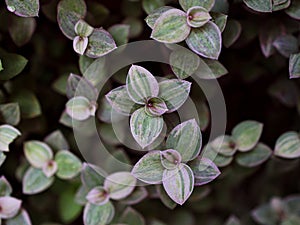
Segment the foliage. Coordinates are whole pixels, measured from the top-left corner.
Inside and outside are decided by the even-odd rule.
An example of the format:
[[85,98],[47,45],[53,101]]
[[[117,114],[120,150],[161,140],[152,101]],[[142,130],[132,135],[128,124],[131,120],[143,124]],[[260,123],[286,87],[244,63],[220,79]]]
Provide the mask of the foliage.
[[[119,225],[194,225],[198,224],[219,225],[253,225],[293,225],[300,224],[300,187],[299,178],[300,138],[299,134],[300,96],[299,84],[300,70],[299,35],[300,0],[121,0],[109,1],[81,0],[7,0],[0,3],[0,164],[1,168],[0,189],[0,224],[13,225],[50,224]],[[130,47],[140,43],[147,46],[139,57],[129,53],[141,50]],[[224,121],[226,129],[215,131]],[[157,59],[157,55],[165,57],[165,61]]]

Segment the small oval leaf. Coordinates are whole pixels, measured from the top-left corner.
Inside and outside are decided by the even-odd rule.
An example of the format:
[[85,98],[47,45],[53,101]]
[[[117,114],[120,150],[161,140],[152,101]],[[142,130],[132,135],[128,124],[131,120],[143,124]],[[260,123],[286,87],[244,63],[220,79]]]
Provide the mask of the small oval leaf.
[[142,181],[148,184],[157,184],[161,183],[164,169],[165,169],[162,164],[161,161],[160,155],[160,151],[151,151],[145,155],[136,163],[131,172],[133,176]]
[[4,151],[8,152],[9,150],[9,146],[17,137],[21,135],[20,131],[10,125],[1,125],[0,128],[0,151]]
[[80,173],[82,166],[82,164],[78,157],[73,154],[69,151],[59,151],[55,156],[55,162],[57,163],[58,169],[56,174],[59,178],[64,179],[71,179],[78,175]]
[[109,195],[108,193],[103,187],[99,186],[97,187],[95,187],[91,190],[89,192],[86,197],[87,201],[95,205],[102,205],[106,204],[109,200]]
[[0,207],[1,209],[0,214],[0,218],[2,219],[6,219],[14,217],[18,212],[21,206],[21,202],[20,200],[13,197],[7,196],[3,196],[5,197],[0,197]]
[[181,157],[180,153],[175,150],[169,149],[168,150],[162,151],[160,152],[161,162],[165,169],[167,169],[171,170],[177,168],[181,162]]
[[165,43],[177,43],[182,41],[186,39],[189,34],[191,29],[186,20],[186,13],[178,9],[171,9],[169,10],[168,10],[162,14],[160,16],[156,21],[153,27],[152,33],[151,34],[151,38],[152,38],[157,41]]
[[129,70],[128,75],[126,81],[126,85],[127,91],[131,99],[136,103],[141,104],[145,104],[147,101],[147,99],[153,97],[157,97],[159,90],[158,82],[157,82],[155,78],[149,71],[142,67],[134,65],[133,64]]
[[292,78],[300,78],[300,55],[299,53],[297,54],[291,54],[289,60],[289,77]]
[[220,55],[222,43],[221,32],[218,26],[212,22],[208,21],[205,25],[201,27],[196,29],[192,29],[190,35],[187,37],[186,42],[190,49],[199,55],[207,58],[214,59],[218,59],[219,55]]
[[89,118],[91,116],[95,116],[96,106],[91,103],[88,99],[82,96],[76,96],[69,100],[66,105],[66,111],[68,115],[74,119],[79,120],[85,120]]
[[211,10],[215,3],[215,0],[179,0],[179,2],[182,8],[186,11],[192,7],[199,6],[204,8],[208,10],[209,11]]
[[163,129],[164,122],[162,117],[154,117],[150,116],[146,113],[144,108],[143,108],[136,110],[132,115],[130,119],[130,126],[131,132],[134,138],[139,145],[143,148],[147,147],[148,146],[153,143],[158,136],[159,136]]
[[25,17],[33,17],[38,16],[39,12],[39,0],[22,0],[24,1],[16,0],[6,0],[6,3],[8,10],[12,12],[18,16]]
[[199,155],[202,144],[202,136],[200,128],[194,118],[190,120],[186,121],[176,126],[170,133],[167,139],[166,144],[166,148],[170,149],[174,149],[180,153],[182,158],[182,162],[187,162],[195,158]]
[[110,223],[114,216],[115,212],[114,206],[113,206],[111,202],[107,202],[106,204],[98,206],[99,205],[94,205],[90,203],[86,204],[84,211],[83,217],[84,225],[105,225]]
[[188,199],[192,192],[194,187],[194,176],[192,171],[186,164],[182,164],[179,166],[180,167],[173,170],[165,170],[163,174],[163,186],[170,198],[178,204],[182,205]]
[[46,144],[42,142],[38,141],[29,141],[24,143],[24,153],[26,158],[33,167],[37,168],[41,168],[50,161],[53,157],[53,153],[51,148]]
[[300,157],[300,141],[299,134],[296,132],[292,131],[282,134],[277,140],[275,146],[274,154],[277,156],[289,159],[296,158]]

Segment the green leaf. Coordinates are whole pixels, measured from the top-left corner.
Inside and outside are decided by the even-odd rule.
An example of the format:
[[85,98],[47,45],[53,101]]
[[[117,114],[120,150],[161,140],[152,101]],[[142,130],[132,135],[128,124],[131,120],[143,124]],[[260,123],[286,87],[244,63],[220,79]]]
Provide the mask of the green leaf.
[[298,19],[299,21],[300,17],[300,1],[295,0],[297,1],[291,1],[291,3],[290,7],[288,7],[285,11],[289,16],[295,19]]
[[153,97],[157,97],[159,90],[158,82],[157,82],[155,78],[149,71],[142,67],[134,65],[132,65],[129,70],[126,81],[126,86],[128,94],[132,100],[136,103],[141,104],[145,104],[148,99],[149,98]]
[[74,30],[75,28],[75,32],[78,36],[83,37],[87,37],[91,35],[93,31],[93,27],[88,24],[88,23],[81,19],[75,24]]
[[164,113],[168,111],[168,109],[166,103],[161,99],[157,97],[152,98],[148,99],[147,104],[145,106],[145,112],[150,116],[160,116],[164,114]]
[[190,120],[186,121],[178,125],[172,130],[167,139],[166,144],[166,148],[169,149],[174,149],[180,153],[182,158],[182,162],[187,162],[191,160],[196,158],[199,154],[201,149],[202,143],[202,136],[200,128],[194,118]]
[[81,206],[75,202],[74,198],[75,194],[74,190],[71,188],[67,188],[69,189],[63,190],[61,191],[58,202],[58,210],[63,223],[71,223],[80,215],[82,210],[82,206]]
[[148,26],[153,29],[155,23],[160,16],[165,12],[171,9],[175,9],[172,7],[168,6],[164,6],[162,7],[161,7],[155,10],[149,15],[147,16],[145,20]]
[[272,12],[272,0],[243,0],[246,5],[250,8],[255,11],[262,12]]
[[145,221],[142,215],[132,208],[128,206],[122,214],[120,218],[120,222],[125,224],[136,225],[146,225]]
[[87,50],[86,51],[86,55],[89,57],[94,58],[98,58],[107,54],[114,50],[116,48],[116,44],[114,40],[110,34],[102,28],[95,28],[93,32],[89,37]]
[[14,217],[18,212],[21,206],[21,202],[20,200],[13,197],[7,196],[3,196],[5,197],[0,197],[0,205],[1,209],[0,216],[1,219],[8,219]]
[[298,43],[298,39],[292,35],[288,35],[286,34],[278,37],[277,37],[273,43],[273,46],[277,49],[279,53],[288,58],[291,54],[294,54],[298,52],[299,50]]
[[91,116],[95,116],[96,106],[86,98],[82,96],[76,96],[78,97],[74,97],[67,102],[66,107],[66,111],[68,115],[74,119],[79,120],[85,120],[89,118]]
[[69,149],[69,145],[66,139],[63,134],[60,130],[56,130],[54,131],[45,137],[44,141],[54,150],[58,151],[59,150],[65,149]]
[[300,141],[299,134],[293,131],[292,131],[282,134],[277,140],[275,146],[274,154],[277,156],[289,159],[297,158],[300,157]]
[[12,101],[16,102],[19,104],[22,118],[34,118],[42,114],[41,107],[39,101],[34,93],[28,90],[22,90],[22,91],[13,96],[12,97]]
[[198,6],[193,6],[195,7],[191,7],[187,12],[187,21],[188,25],[194,28],[197,28],[202,26],[208,22],[211,18],[210,14],[209,13],[205,8]]
[[52,87],[54,91],[55,90],[58,93],[65,96],[66,94],[66,89],[69,75],[68,74],[64,74],[60,76],[52,83]]
[[290,79],[293,78],[299,78],[300,76],[300,53],[296,54],[291,54],[289,60],[289,71]]
[[83,0],[61,0],[58,5],[57,10],[57,20],[60,28],[63,33],[66,37],[70,39],[74,39],[76,35],[75,30],[74,28],[76,23],[81,19],[85,17],[86,11],[87,11],[85,1]]
[[17,54],[9,53],[6,52],[1,49],[0,50],[0,56],[3,70],[0,70],[0,80],[4,80],[5,81],[10,79],[21,73],[27,64],[28,60],[22,56]]
[[89,190],[97,186],[102,186],[107,175],[105,171],[104,171],[100,168],[94,165],[90,164],[84,163],[82,167],[81,174],[81,178],[82,184],[86,186]]
[[218,177],[221,173],[217,166],[209,159],[202,157],[197,157],[190,165],[192,171],[193,171],[195,178],[195,186],[200,186],[208,183],[212,181]]
[[197,55],[190,51],[186,49],[181,49],[179,50],[175,50],[171,52],[169,60],[169,63],[174,74],[180,79],[184,79],[190,76],[195,73],[200,63],[200,59]]
[[85,37],[76,36],[73,41],[73,48],[75,52],[81,55],[85,54],[84,53],[87,48],[88,44],[88,39],[89,38]]
[[33,167],[37,168],[41,168],[50,161],[53,157],[53,153],[51,148],[46,144],[42,142],[38,141],[26,141],[24,145],[24,153],[26,157],[26,158]]
[[163,118],[161,117],[154,117],[150,116],[146,113],[144,108],[143,108],[136,110],[132,115],[130,119],[130,126],[131,132],[136,142],[143,148],[144,148],[152,144],[162,131],[164,123]]
[[251,215],[254,220],[255,221],[260,224],[270,225],[277,224],[278,222],[278,217],[277,213],[273,210],[269,204],[265,204],[256,208],[252,211]]
[[273,11],[277,11],[285,9],[289,7],[291,3],[291,0],[273,0],[273,5],[272,9]]
[[83,74],[83,77],[89,82],[90,82],[93,87],[99,86],[98,85],[102,82],[107,82],[105,81],[107,78],[107,70],[105,66],[106,66],[106,58],[104,57],[100,57],[92,62],[88,67]]
[[168,109],[168,113],[174,112],[175,111],[179,109],[185,102],[189,96],[190,91],[191,87],[191,83],[187,81],[178,79],[172,79],[170,80],[166,80],[159,83],[159,92],[158,96],[164,100],[167,105]]
[[163,164],[162,166],[160,155],[160,151],[151,151],[145,155],[136,163],[131,172],[133,176],[142,181],[148,184],[157,184],[161,183],[164,169]]
[[210,144],[211,146],[214,150],[222,155],[226,156],[230,156],[234,155],[237,149],[237,146],[234,139],[230,136],[226,135],[221,135],[213,140]]
[[156,185],[156,190],[159,197],[162,203],[168,208],[172,210],[177,206],[177,203],[172,200],[168,195],[163,186],[164,185]]
[[215,2],[215,0],[179,0],[179,2],[182,8],[186,11],[192,7],[199,6],[204,8],[208,10],[206,11],[210,11],[212,8]]
[[30,40],[35,30],[36,26],[36,22],[34,18],[12,17],[11,24],[9,27],[9,32],[12,39],[17,46],[20,47],[28,43]]
[[233,157],[231,156],[225,156],[217,153],[212,147],[210,143],[203,148],[203,152],[202,157],[207,158],[214,162],[218,167],[225,167],[229,165],[233,160]]
[[104,184],[104,188],[108,191],[109,197],[114,200],[119,200],[124,198],[130,195],[134,189],[136,184],[136,178],[128,172],[116,172],[106,177]]
[[1,104],[0,107],[0,117],[2,121],[8,124],[13,125],[17,125],[20,121],[20,108],[18,103],[8,103],[6,104]]
[[14,217],[6,220],[6,225],[32,225],[30,218],[26,210],[22,209],[21,210],[21,211]]
[[59,151],[55,156],[55,162],[57,163],[58,169],[57,173],[56,174],[59,178],[64,179],[71,179],[75,177],[80,173],[82,166],[82,164],[80,160],[75,155],[68,151]]
[[157,19],[155,23],[150,37],[157,41],[165,43],[177,43],[182,41],[186,39],[189,34],[191,29],[187,23],[186,16],[185,12],[182,11],[178,9],[170,9],[165,12]]
[[142,6],[146,13],[149,14],[153,13],[156,9],[157,9],[164,6],[164,0],[163,1],[161,0],[143,0],[142,2]]
[[121,86],[112,90],[105,96],[107,100],[113,109],[120,113],[124,114],[125,115],[129,115],[133,113],[137,108],[137,106],[135,102],[129,97],[126,87],[126,85],[122,85],[124,86]]
[[1,176],[0,181],[0,197],[3,196],[7,196],[11,195],[12,192],[12,188],[10,184],[4,176]]
[[181,164],[179,167],[173,170],[165,170],[163,174],[163,186],[170,198],[178,204],[182,205],[188,199],[192,192],[194,187],[194,176],[192,170],[185,164]]
[[130,26],[126,24],[116,24],[112,26],[107,31],[111,34],[117,45],[118,46],[124,45],[124,44],[128,43],[129,39],[129,36]]
[[218,59],[219,55],[220,55],[222,43],[221,32],[217,25],[210,21],[200,28],[192,29],[190,35],[187,37],[186,42],[190,49],[199,55],[202,56],[206,58],[214,59]]
[[100,206],[94,205],[89,203],[87,204],[86,205],[84,209],[84,213],[83,217],[84,225],[105,225],[110,223],[114,216],[115,212],[114,206],[113,206],[111,202],[109,202],[105,204]]
[[281,225],[291,225],[300,224],[300,217],[296,215],[291,215],[289,216],[283,220],[280,224]]
[[242,27],[239,21],[231,19],[231,20],[228,21],[225,29],[223,33],[223,40],[224,46],[228,48],[236,42],[240,36],[242,32]]
[[246,167],[255,167],[265,162],[271,156],[272,152],[272,150],[266,145],[262,143],[258,143],[252,150],[244,153],[238,153],[236,157],[236,162],[240,165]]
[[81,74],[84,74],[88,68],[95,60],[95,59],[90,58],[84,55],[82,56],[80,56],[79,59],[79,67]]
[[200,59],[200,63],[198,68],[195,73],[199,78],[204,79],[216,79],[228,73],[227,69],[218,61],[217,60],[205,59]]
[[0,60],[0,73],[3,69],[4,71],[1,59]]
[[6,0],[7,9],[12,12],[18,16],[25,17],[33,17],[38,16],[39,12],[39,1],[37,0],[25,0],[21,1],[17,0]]
[[235,126],[232,132],[232,136],[234,139],[237,145],[238,150],[244,152],[251,150],[258,142],[259,139],[262,133],[263,128],[263,124],[255,121],[247,120],[249,121],[244,121]]
[[20,131],[13,127],[9,125],[1,125],[0,128],[0,151],[4,151],[8,152],[9,150],[9,146],[17,137],[21,135]]
[[50,187],[53,183],[54,181],[54,177],[46,177],[46,176],[41,169],[30,167],[26,172],[23,178],[22,184],[23,188],[23,193],[26,194],[31,195],[39,193],[45,190]]
[[223,32],[226,26],[227,20],[227,18],[228,16],[224,14],[216,12],[210,12],[210,14],[212,18],[212,22],[214,22],[219,28],[221,32]]
[[101,186],[97,186],[90,190],[86,197],[87,201],[95,205],[102,205],[106,204],[109,200],[109,193]]

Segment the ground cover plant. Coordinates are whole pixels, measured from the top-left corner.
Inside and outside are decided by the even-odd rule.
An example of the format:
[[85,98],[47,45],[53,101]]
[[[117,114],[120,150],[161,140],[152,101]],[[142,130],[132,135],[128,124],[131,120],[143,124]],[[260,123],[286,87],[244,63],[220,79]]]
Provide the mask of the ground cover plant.
[[4,0],[0,5],[0,225],[60,225],[64,224],[107,225],[300,225],[300,116],[300,53],[299,49],[300,21],[300,0],[48,0]]

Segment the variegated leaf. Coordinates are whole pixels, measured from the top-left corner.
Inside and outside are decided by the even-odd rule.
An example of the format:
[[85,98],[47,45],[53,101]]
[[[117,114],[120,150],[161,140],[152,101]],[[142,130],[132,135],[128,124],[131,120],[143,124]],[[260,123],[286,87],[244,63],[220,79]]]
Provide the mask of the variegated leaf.
[[5,177],[3,176],[1,176],[0,181],[0,197],[4,196],[8,196],[11,195],[12,191],[12,187]]
[[107,191],[101,186],[97,186],[99,187],[95,187],[91,190],[89,192],[86,197],[87,201],[95,205],[102,205],[106,204],[109,200],[109,195]]
[[78,175],[80,173],[82,166],[82,164],[79,158],[69,151],[64,150],[60,150],[55,156],[55,162],[57,163],[58,169],[56,174],[59,178],[64,179],[71,179]]
[[166,144],[166,148],[170,149],[174,149],[180,153],[182,158],[182,162],[187,162],[195,158],[199,155],[202,144],[202,136],[200,128],[194,118],[190,120],[186,121],[178,125],[172,130],[167,139]]
[[92,27],[87,23],[83,20],[79,20],[75,25],[74,30],[75,28],[75,32],[78,36],[83,37],[87,37],[91,35],[93,31],[93,27]]
[[214,59],[218,59],[219,56],[221,51],[222,41],[221,32],[218,26],[212,22],[209,21],[203,26],[199,28],[193,29],[191,31],[190,35],[187,37],[186,42],[190,49],[199,55],[207,58]]
[[185,40],[189,34],[191,29],[189,25],[187,23],[186,16],[185,12],[182,11],[178,9],[170,9],[163,13],[156,21],[153,27],[152,33],[151,34],[151,38],[152,38],[157,41],[165,43],[178,43]]
[[129,96],[125,85],[124,85],[110,91],[107,95],[106,93],[106,98],[114,110],[125,115],[129,115],[133,113],[137,108],[138,107],[136,104]]
[[99,205],[94,205],[90,203],[86,204],[85,209],[84,207],[83,219],[84,225],[105,225],[110,223],[114,217],[115,211],[113,204],[111,202],[107,202],[106,204],[98,206]]
[[85,54],[89,57],[94,58],[98,58],[107,54],[114,50],[117,47],[115,42],[111,35],[106,31],[102,28],[95,28],[92,33],[88,38],[88,46]]
[[73,48],[75,52],[81,55],[83,55],[87,47],[88,43],[88,39],[89,38],[85,37],[76,36],[73,41]]
[[38,141],[26,141],[24,145],[24,153],[26,158],[33,167],[37,168],[41,168],[50,161],[53,157],[53,153],[51,148],[46,144],[42,142]]
[[211,10],[214,5],[215,1],[216,0],[179,0],[179,2],[182,8],[186,11],[188,11],[188,9],[192,8],[190,7],[198,6],[202,7],[208,10],[209,11]]
[[299,53],[297,54],[291,54],[289,60],[289,72],[290,78],[300,78],[300,55]]
[[145,155],[137,162],[132,170],[132,172],[133,176],[142,181],[148,184],[158,184],[162,182],[162,179],[164,168],[161,162],[160,153],[160,151],[151,151]]
[[120,224],[120,225],[124,224],[140,225],[146,225],[145,219],[143,217],[139,212],[134,209],[130,207],[127,207],[122,214],[119,220]]
[[158,18],[165,12],[171,9],[175,9],[172,7],[168,6],[164,6],[162,7],[161,7],[155,10],[149,15],[147,16],[145,20],[148,26],[153,29],[155,23]]
[[170,198],[178,204],[182,205],[188,199],[192,192],[194,187],[194,176],[192,170],[185,164],[181,164],[179,167],[173,170],[165,170],[163,174],[163,186]]
[[96,105],[89,101],[86,97],[80,96],[76,96],[69,100],[66,105],[66,111],[68,115],[74,119],[79,120],[85,120],[89,118],[90,116],[94,116],[96,111]]
[[26,210],[22,209],[21,209],[19,213],[14,217],[10,219],[6,220],[6,225],[32,225],[29,215]]
[[167,113],[173,112],[180,108],[182,106],[189,96],[191,86],[190,82],[178,79],[172,79],[170,80],[166,80],[159,83],[159,97],[163,99],[167,105],[168,109]]
[[296,132],[292,131],[282,134],[277,140],[275,146],[274,154],[277,156],[289,159],[296,158],[300,157],[300,141],[299,134]]
[[136,110],[132,115],[130,119],[130,126],[131,132],[134,138],[139,145],[143,148],[144,148],[152,144],[162,131],[163,130],[164,122],[162,117],[156,117],[150,116],[146,113],[144,108],[143,108]]
[[33,17],[38,16],[39,12],[39,0],[21,0],[23,1],[17,0],[6,0],[7,9],[12,12],[18,16],[25,17]]
[[13,197],[7,196],[3,196],[5,197],[0,197],[0,209],[1,207],[0,214],[0,218],[5,219],[11,218],[15,216],[18,212],[21,206],[22,201]]
[[188,25],[194,28],[197,28],[202,26],[208,22],[211,18],[210,14],[209,13],[205,8],[198,6],[193,6],[195,7],[191,7],[187,12],[187,21]]
[[104,188],[106,189],[108,193],[110,198],[114,200],[119,200],[124,198],[131,194],[135,187],[136,183],[136,179],[131,173],[127,172],[116,172],[106,177],[104,184]]
[[269,159],[269,158],[272,154],[272,150],[266,145],[262,143],[259,143],[250,151],[242,153],[238,153],[235,158],[236,162],[240,165],[246,167],[255,167],[261,164],[267,160]]
[[197,157],[190,165],[195,177],[195,186],[200,186],[208,183],[212,181],[218,177],[221,173],[217,166],[213,163],[210,159],[202,157]]
[[253,10],[260,12],[272,12],[272,0],[243,0],[246,5]]
[[171,149],[167,149],[169,150],[162,151],[160,152],[161,162],[165,169],[167,169],[171,170],[176,168],[180,165],[181,161],[181,156],[179,152],[175,150]]
[[57,171],[58,167],[56,162],[52,160],[49,161],[45,164],[43,165],[42,170],[43,172],[48,178],[54,175]]
[[251,150],[258,142],[259,139],[262,133],[263,128],[263,124],[256,121],[255,121],[247,120],[249,121],[244,121],[235,126],[232,132],[232,137],[234,138],[235,142],[237,145],[238,150],[243,152]]
[[134,65],[133,64],[129,70],[126,81],[126,86],[128,93],[130,97],[135,103],[140,104],[145,104],[149,98],[153,97],[157,97],[159,90],[158,82],[157,82],[155,78],[149,71],[142,67]]
[[155,98],[150,98],[147,102],[145,106],[145,111],[148,115],[153,116],[160,116],[164,114],[164,113],[168,111],[168,109],[166,103],[161,99],[157,97],[153,97]]
[[231,136],[227,135],[221,135],[213,140],[210,144],[212,148],[214,148],[215,151],[225,156],[230,156],[234,155],[237,149],[237,146],[234,140]]
[[22,183],[23,189],[23,193],[26,194],[30,195],[39,193],[45,190],[50,187],[53,183],[54,181],[54,177],[51,177],[47,178],[41,169],[30,167],[26,172],[23,178]]
[[4,151],[8,152],[9,150],[9,144],[11,144],[17,137],[21,135],[20,131],[19,130],[15,128],[10,125],[1,125],[0,128],[0,151]]
[[210,14],[212,18],[212,22],[214,22],[219,28],[221,32],[223,32],[226,26],[227,20],[227,18],[228,16],[224,14],[216,12],[210,12]]

